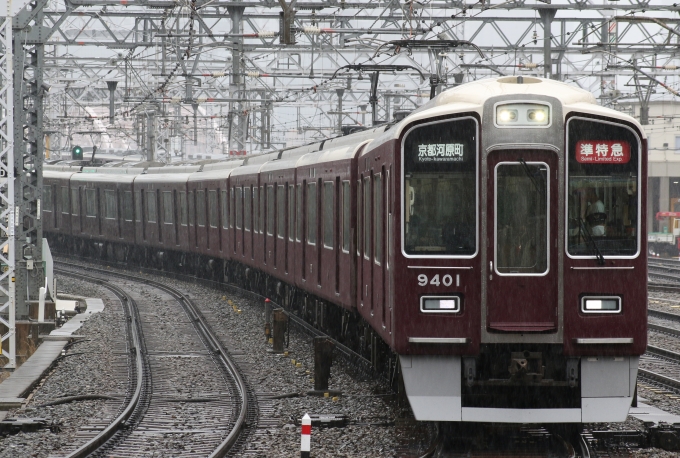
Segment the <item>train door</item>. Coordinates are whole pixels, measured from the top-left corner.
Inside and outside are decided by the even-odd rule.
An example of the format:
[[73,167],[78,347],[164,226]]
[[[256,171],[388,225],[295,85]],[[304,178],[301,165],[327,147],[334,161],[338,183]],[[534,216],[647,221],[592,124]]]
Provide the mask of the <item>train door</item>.
[[489,280],[487,284],[487,327],[490,332],[544,332],[557,331],[558,320],[557,309],[557,204],[558,200],[557,183],[557,155],[548,151],[534,151],[514,150],[491,153],[488,158],[488,235],[489,245],[487,251]]

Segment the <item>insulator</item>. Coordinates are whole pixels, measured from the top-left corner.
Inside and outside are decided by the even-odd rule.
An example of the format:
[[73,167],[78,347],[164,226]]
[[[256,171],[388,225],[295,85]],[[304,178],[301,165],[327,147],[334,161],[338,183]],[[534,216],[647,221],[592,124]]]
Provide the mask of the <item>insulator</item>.
[[321,33],[321,31],[319,27],[313,26],[306,26],[308,27],[303,27],[303,32],[308,34],[317,35]]
[[261,38],[265,38],[274,37],[276,36],[276,32],[272,31],[262,31],[257,33],[257,36]]
[[211,76],[216,78],[219,77],[223,77],[227,74],[224,72],[213,72]]
[[677,70],[677,65],[668,64],[663,66],[663,69],[668,70]]
[[248,71],[246,74],[247,76],[252,78],[256,78],[260,77],[260,73],[255,71]]
[[205,97],[201,98],[197,98],[196,101],[199,104],[205,103],[207,100],[207,98],[203,98]]
[[532,62],[528,62],[521,65],[527,68],[537,68],[537,64]]
[[175,104],[179,104],[181,101],[181,97],[172,97],[171,99],[171,103]]

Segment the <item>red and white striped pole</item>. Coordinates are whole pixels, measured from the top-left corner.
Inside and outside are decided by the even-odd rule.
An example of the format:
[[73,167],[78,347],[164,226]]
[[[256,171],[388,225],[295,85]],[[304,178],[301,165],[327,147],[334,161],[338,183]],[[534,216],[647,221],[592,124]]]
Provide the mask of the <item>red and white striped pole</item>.
[[306,414],[302,419],[301,428],[301,458],[310,458],[311,438],[311,420],[310,415]]

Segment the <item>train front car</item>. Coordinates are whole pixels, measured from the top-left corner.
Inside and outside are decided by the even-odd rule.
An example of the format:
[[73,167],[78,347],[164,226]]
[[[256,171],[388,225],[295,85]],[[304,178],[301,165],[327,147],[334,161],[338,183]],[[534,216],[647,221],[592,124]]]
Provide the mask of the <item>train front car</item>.
[[634,395],[639,357],[646,349],[646,303],[647,297],[646,234],[646,141],[640,125],[630,116],[598,106],[590,93],[560,82],[526,77],[505,77],[471,83],[446,91],[375,141],[368,156],[393,153],[395,175],[394,192],[402,204],[393,211],[388,264],[392,329],[385,337],[399,354],[405,387],[412,408],[418,420],[527,423],[624,421]]

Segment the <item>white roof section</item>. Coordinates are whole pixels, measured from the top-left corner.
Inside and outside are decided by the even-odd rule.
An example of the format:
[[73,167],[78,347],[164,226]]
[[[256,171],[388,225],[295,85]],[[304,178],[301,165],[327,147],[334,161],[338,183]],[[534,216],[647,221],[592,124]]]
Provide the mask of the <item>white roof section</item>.
[[329,150],[324,150],[320,152],[307,154],[298,160],[297,167],[322,164],[325,163],[352,159],[360,147],[370,142],[370,140],[364,140],[364,141],[350,145]]
[[305,154],[312,152],[319,151],[321,145],[320,141],[309,145],[304,145],[286,150],[281,151],[279,157],[281,159],[286,159],[292,157],[298,157]]
[[89,182],[120,183],[132,183],[138,175],[119,173],[116,174],[112,173],[78,173],[71,176],[71,182]]
[[135,184],[156,183],[186,183],[188,179],[191,174],[187,173],[155,173],[151,174],[146,174],[138,175],[135,180]]
[[49,170],[43,170],[43,178],[54,179],[68,179],[79,171],[75,170],[53,170],[47,169]]
[[357,144],[367,140],[371,140],[381,135],[389,126],[387,125],[383,125],[353,134],[333,138],[325,141],[323,145],[323,150],[335,149],[341,146]]
[[102,174],[117,175],[135,175],[143,173],[145,169],[139,168],[115,168],[93,167],[83,167],[81,171],[83,173],[91,174],[92,173]]
[[162,174],[183,173],[185,174],[199,171],[201,167],[199,166],[191,166],[185,165],[183,166],[176,166],[170,167],[166,166],[162,167],[150,167],[146,170],[146,174]]
[[207,172],[215,170],[222,170],[229,169],[229,170],[242,165],[244,163],[244,159],[234,159],[226,161],[216,163],[206,164],[201,168],[201,172]]
[[278,152],[270,152],[272,153],[267,153],[256,155],[250,156],[246,156],[244,164],[245,165],[261,164],[269,161],[275,159],[277,159],[280,153]]

